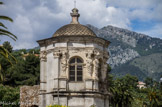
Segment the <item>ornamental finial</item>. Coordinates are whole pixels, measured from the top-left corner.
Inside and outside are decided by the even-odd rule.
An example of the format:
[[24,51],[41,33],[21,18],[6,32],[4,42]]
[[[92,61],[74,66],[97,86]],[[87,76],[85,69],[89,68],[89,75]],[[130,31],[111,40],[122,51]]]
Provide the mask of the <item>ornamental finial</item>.
[[76,0],[74,0],[74,8],[72,9],[72,13],[70,13],[72,17],[72,21],[71,24],[79,24],[78,19],[80,15],[78,12],[79,11],[76,7]]

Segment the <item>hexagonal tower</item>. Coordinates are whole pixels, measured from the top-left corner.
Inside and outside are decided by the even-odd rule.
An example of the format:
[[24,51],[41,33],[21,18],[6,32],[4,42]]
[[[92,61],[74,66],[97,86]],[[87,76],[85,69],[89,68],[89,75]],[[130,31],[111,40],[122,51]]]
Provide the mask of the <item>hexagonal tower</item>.
[[110,42],[101,38],[97,37],[94,32],[87,27],[83,25],[81,25],[78,21],[79,16],[78,9],[74,8],[71,13],[72,19],[71,23],[62,27],[56,31],[52,37],[47,39],[37,41],[39,42],[40,48],[40,107],[44,107],[47,105],[53,105],[55,104],[64,105],[72,107],[89,107],[92,105],[96,105],[96,107],[109,107],[108,95],[107,88],[107,83],[106,78],[108,73],[107,68],[107,62],[109,55],[107,51],[107,48]]

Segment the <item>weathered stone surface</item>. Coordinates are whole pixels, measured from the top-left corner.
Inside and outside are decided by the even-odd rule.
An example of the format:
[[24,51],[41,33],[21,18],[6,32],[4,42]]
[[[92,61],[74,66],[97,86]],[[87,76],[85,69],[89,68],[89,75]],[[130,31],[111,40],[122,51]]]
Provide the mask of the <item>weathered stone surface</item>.
[[109,57],[108,53],[107,48],[110,43],[109,41],[96,37],[92,31],[81,25],[77,23],[63,27],[57,31],[52,38],[50,38],[38,41],[41,48],[41,62],[40,60],[41,65],[40,74],[41,74],[40,79],[41,86],[39,98],[40,98],[40,107],[44,107],[48,105],[52,105],[59,104],[64,105],[72,107],[88,107],[95,104],[98,107],[109,107],[108,96],[107,88],[104,88],[107,84],[106,78],[108,73],[107,68],[107,61]]
[[40,86],[38,85],[34,85],[36,86],[24,86],[20,87],[20,107],[35,107],[39,106],[39,90]]

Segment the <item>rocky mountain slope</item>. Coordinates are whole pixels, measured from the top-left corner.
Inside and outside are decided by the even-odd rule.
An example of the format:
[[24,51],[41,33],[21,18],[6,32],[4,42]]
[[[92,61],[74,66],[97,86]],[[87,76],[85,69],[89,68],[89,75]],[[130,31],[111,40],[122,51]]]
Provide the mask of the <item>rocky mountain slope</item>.
[[159,79],[162,74],[162,40],[157,38],[153,38],[149,36],[124,29],[111,26],[107,26],[100,29],[97,28],[91,25],[86,25],[95,32],[97,36],[101,37],[110,41],[111,43],[108,49],[108,50],[110,53],[110,58],[108,61],[112,69],[112,71],[111,72],[117,76],[122,76],[128,73],[129,73],[136,76],[141,80],[143,80],[147,77],[151,77],[156,80],[160,80]]

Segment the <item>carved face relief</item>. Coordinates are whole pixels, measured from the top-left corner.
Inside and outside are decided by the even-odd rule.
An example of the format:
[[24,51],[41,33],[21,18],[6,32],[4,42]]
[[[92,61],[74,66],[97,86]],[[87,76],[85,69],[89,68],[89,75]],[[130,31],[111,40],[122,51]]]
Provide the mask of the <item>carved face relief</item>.
[[46,51],[42,51],[40,54],[40,59],[42,60],[46,60],[47,52]]

